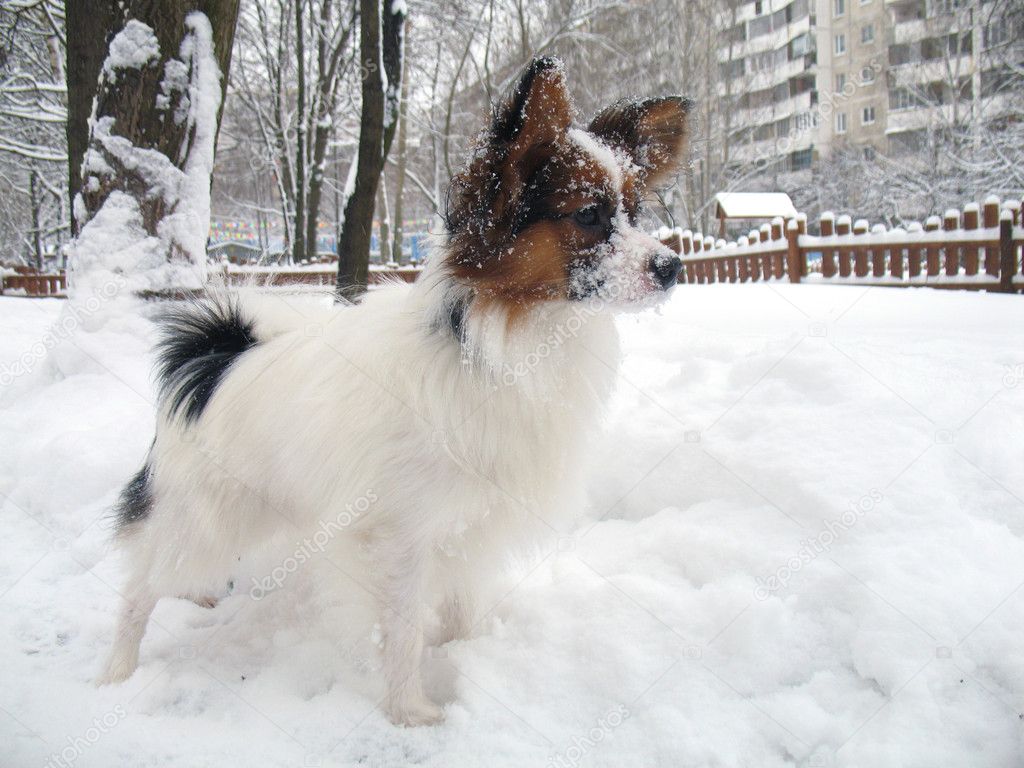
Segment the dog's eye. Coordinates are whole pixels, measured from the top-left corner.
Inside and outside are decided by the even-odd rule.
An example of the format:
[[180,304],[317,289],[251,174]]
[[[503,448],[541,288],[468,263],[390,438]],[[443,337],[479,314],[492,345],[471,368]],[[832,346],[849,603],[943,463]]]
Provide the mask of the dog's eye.
[[600,213],[597,205],[590,205],[575,212],[574,217],[575,221],[582,226],[587,227],[592,227],[597,226],[600,222]]

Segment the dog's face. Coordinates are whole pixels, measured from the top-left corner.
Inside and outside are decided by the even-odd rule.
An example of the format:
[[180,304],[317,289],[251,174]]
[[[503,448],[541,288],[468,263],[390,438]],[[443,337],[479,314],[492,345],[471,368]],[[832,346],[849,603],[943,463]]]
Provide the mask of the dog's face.
[[585,129],[573,126],[574,110],[560,61],[539,58],[527,69],[496,110],[492,126],[481,136],[468,168],[452,180],[447,221],[450,238],[448,266],[456,277],[473,285],[479,296],[508,304],[511,310],[538,302],[595,297],[617,303],[638,303],[662,293],[675,284],[681,263],[675,253],[637,228],[639,210],[647,195],[674,175],[685,154],[689,101],[678,96],[619,103],[600,112]]

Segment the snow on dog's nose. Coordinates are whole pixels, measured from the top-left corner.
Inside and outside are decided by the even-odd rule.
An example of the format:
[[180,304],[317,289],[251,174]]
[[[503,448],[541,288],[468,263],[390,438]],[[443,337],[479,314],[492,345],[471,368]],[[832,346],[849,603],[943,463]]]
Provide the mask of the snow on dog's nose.
[[663,290],[667,290],[677,282],[682,265],[680,258],[666,248],[661,247],[657,253],[650,258],[649,267],[655,278],[660,284]]

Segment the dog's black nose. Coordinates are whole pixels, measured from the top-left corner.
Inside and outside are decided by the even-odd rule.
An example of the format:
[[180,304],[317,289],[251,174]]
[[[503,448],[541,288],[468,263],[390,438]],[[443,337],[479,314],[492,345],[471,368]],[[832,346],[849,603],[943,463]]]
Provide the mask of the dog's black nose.
[[682,264],[680,258],[674,255],[670,256],[663,254],[659,254],[652,257],[650,261],[650,270],[663,289],[667,289],[677,282],[678,275],[681,269]]

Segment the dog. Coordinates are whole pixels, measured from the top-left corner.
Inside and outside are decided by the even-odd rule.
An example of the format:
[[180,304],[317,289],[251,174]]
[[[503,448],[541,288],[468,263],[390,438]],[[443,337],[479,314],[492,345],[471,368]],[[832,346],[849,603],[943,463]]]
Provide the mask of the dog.
[[510,88],[473,147],[466,168],[452,179],[445,210],[445,235],[415,285],[388,285],[326,313],[317,333],[308,333],[308,320],[255,311],[238,293],[218,292],[168,311],[157,353],[160,395],[155,440],[142,469],[126,484],[116,508],[116,541],[126,557],[127,579],[115,641],[100,682],[120,682],[133,674],[149,616],[160,596],[185,596],[200,601],[220,584],[239,555],[290,529],[310,532],[329,523],[360,543],[369,560],[367,579],[381,607],[385,714],[396,724],[419,725],[441,721],[444,711],[425,694],[420,672],[427,604],[436,598],[443,642],[467,636],[476,621],[474,588],[531,529],[548,528],[581,488],[581,457],[614,384],[620,352],[613,317],[617,310],[656,305],[676,282],[681,264],[677,255],[637,227],[644,197],[676,174],[686,154],[688,99],[674,96],[616,103],[579,128],[560,60],[535,59]]

